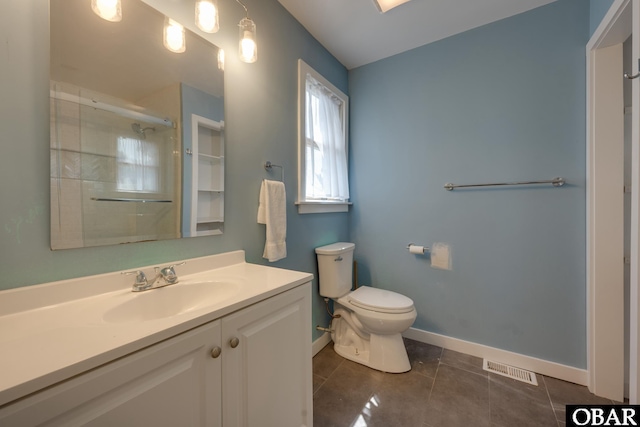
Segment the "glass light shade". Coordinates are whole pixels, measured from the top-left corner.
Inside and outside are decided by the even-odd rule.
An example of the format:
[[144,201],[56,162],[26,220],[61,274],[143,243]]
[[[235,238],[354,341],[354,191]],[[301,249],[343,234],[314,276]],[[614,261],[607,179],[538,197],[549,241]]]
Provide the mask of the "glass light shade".
[[373,0],[378,9],[381,13],[385,13],[391,9],[396,7],[409,1],[411,0]]
[[94,13],[95,13],[102,18],[108,21],[114,22],[118,22],[122,20],[121,0],[91,0],[91,7]]
[[186,50],[185,31],[183,26],[177,22],[167,17],[166,16],[165,21],[163,39],[163,43],[166,48],[171,51],[177,53],[181,53]]
[[216,33],[219,29],[219,17],[217,0],[198,0],[195,5],[196,25],[203,31],[209,33]]
[[252,63],[257,61],[256,25],[250,18],[243,18],[239,24],[240,32],[239,53],[241,61],[248,63]]
[[224,50],[219,48],[217,56],[218,69],[224,71],[225,55]]

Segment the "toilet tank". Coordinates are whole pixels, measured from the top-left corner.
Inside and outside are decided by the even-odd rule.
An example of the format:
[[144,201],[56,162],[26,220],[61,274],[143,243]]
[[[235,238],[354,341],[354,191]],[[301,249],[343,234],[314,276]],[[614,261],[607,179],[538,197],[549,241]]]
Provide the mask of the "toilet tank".
[[353,255],[356,244],[343,242],[336,243],[316,248],[319,272],[319,291],[321,296],[331,298],[338,298],[348,293],[352,287],[352,277]]

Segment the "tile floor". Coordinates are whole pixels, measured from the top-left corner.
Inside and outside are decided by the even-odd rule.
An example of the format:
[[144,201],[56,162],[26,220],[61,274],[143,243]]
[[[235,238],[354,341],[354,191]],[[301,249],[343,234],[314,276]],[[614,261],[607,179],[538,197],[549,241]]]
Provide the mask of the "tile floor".
[[342,358],[334,352],[331,343],[313,358],[314,409],[314,427],[371,427],[375,426],[394,427],[454,427],[458,426],[525,427],[565,427],[565,405],[573,403],[588,404],[612,404],[610,400],[594,396],[585,387],[537,374],[539,386],[534,386],[484,371],[482,367],[482,359],[431,345],[404,339],[413,370],[403,374],[382,373]]

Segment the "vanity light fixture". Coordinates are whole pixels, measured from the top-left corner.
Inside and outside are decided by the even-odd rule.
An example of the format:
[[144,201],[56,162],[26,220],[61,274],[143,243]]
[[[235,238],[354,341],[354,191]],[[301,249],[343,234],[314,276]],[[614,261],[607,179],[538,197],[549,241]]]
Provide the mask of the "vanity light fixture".
[[177,53],[183,53],[186,49],[185,34],[185,30],[183,26],[177,22],[170,18],[165,17],[165,22],[163,34],[163,43],[166,48],[171,51]]
[[245,17],[239,22],[240,32],[240,37],[239,50],[240,58],[243,62],[250,63],[256,62],[257,58],[256,29],[255,23],[247,17]]
[[396,7],[409,1],[411,0],[373,0],[374,3],[378,9],[380,13],[384,13]]
[[[239,0],[234,0],[244,8],[245,16],[239,23],[240,38],[239,45],[239,53],[241,61],[248,63],[257,62],[256,24],[249,17],[247,7]],[[219,17],[218,0],[195,0],[195,21],[199,29],[208,33],[216,33],[219,29]],[[181,53],[186,51],[186,41],[185,30],[183,26],[169,17],[165,17],[165,21],[163,33],[163,45],[169,50],[176,53]],[[122,20],[121,0],[91,0],[92,10],[103,19],[113,22],[118,22]],[[395,2],[400,4],[410,0],[374,0],[380,10],[384,12],[380,5]],[[220,50],[218,56],[218,67],[224,70],[224,51]]]
[[118,22],[122,20],[121,0],[91,0],[91,7],[94,13],[106,20],[112,22]]
[[218,0],[197,0],[195,6],[196,25],[203,31],[209,33],[216,33],[219,29],[219,25]]
[[252,63],[257,61],[256,25],[249,17],[247,8],[240,0],[236,0],[245,10],[246,17],[239,22],[239,34],[240,38],[239,47],[239,53],[241,61],[248,63]]

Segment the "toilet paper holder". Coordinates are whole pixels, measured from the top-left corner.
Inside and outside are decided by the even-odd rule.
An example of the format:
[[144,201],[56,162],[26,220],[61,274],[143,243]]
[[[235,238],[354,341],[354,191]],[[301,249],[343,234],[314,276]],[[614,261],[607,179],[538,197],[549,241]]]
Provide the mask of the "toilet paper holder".
[[428,252],[429,252],[429,248],[425,246],[423,246],[417,245],[413,243],[409,243],[407,246],[407,251],[408,249],[410,253],[419,254],[424,254]]

